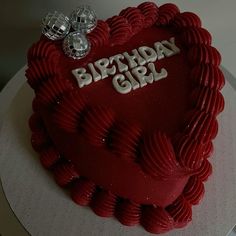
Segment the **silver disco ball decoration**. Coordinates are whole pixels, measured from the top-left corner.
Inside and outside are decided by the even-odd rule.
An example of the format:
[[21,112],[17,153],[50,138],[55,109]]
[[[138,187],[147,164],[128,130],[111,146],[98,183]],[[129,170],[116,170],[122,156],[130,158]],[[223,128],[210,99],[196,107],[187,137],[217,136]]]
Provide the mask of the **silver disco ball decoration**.
[[73,58],[74,59],[79,59],[84,57],[89,53],[90,49],[90,43],[84,33],[78,32],[74,31],[76,32],[71,32],[71,33],[67,35],[63,42],[63,49],[66,55]]
[[85,5],[81,5],[83,6],[80,6],[75,10],[71,13],[70,18],[71,23],[74,30],[79,31],[84,33],[88,33],[90,32],[96,27],[97,23],[97,17],[94,10],[89,6]]
[[47,37],[52,40],[58,40],[62,39],[69,33],[71,26],[70,22],[68,17],[61,13],[59,13],[56,11],[53,13],[49,13],[43,18],[42,23],[42,33]]

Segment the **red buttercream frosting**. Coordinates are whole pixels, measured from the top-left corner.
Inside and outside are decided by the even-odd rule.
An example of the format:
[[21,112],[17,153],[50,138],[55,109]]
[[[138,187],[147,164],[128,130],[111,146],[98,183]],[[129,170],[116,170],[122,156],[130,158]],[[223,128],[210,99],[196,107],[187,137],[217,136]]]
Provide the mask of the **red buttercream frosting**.
[[42,130],[44,126],[43,125],[43,121],[40,116],[36,113],[32,113],[34,114],[30,117],[29,122],[29,126],[32,132],[36,132]]
[[144,25],[145,17],[142,13],[141,10],[135,7],[128,7],[120,12],[120,16],[121,16],[125,17],[128,21],[132,28],[132,34],[134,35],[141,31],[143,29]]
[[206,143],[215,138],[217,134],[218,130],[218,124],[216,118],[210,114],[205,113],[198,110],[191,110],[187,116],[188,117],[185,122],[187,125],[185,129],[185,133],[190,136],[192,137],[190,138],[197,140],[201,143]]
[[171,23],[174,27],[175,29],[179,31],[183,31],[184,28],[194,27],[195,28],[200,28],[202,24],[200,19],[195,13],[189,12],[184,12],[176,15]]
[[180,11],[178,7],[174,4],[170,3],[166,3],[168,4],[165,4],[159,7],[159,18],[157,22],[158,25],[168,25],[177,14],[181,12]]
[[197,173],[199,179],[204,182],[207,181],[207,180],[212,173],[212,166],[208,160],[204,160],[202,164]]
[[[181,13],[175,4],[166,4],[159,7],[150,2],[145,2],[136,7],[130,7],[121,11],[120,14],[105,21],[99,20],[95,29],[87,35],[91,45],[91,51],[84,59],[76,60],[67,57],[62,50],[62,41],[50,41],[43,36],[29,49],[27,76],[29,85],[35,90],[35,97],[32,103],[34,113],[28,122],[32,131],[31,143],[34,149],[39,153],[42,165],[53,172],[56,183],[71,190],[71,197],[76,204],[89,207],[98,215],[104,217],[116,217],[118,221],[127,226],[141,225],[150,233],[163,233],[187,225],[192,219],[192,205],[198,204],[204,195],[204,183],[212,173],[212,167],[208,159],[213,152],[212,140],[216,137],[218,130],[217,115],[224,110],[224,99],[220,92],[224,85],[224,77],[219,67],[222,58],[217,50],[211,46],[212,38],[209,32],[203,28],[200,18],[196,14],[189,12]],[[87,68],[88,63],[92,63],[101,58],[106,58],[146,46],[153,48],[154,43],[169,39],[175,37],[175,43],[180,50],[178,54],[153,62],[156,69],[166,68],[168,74],[166,78],[125,94],[119,94],[112,86],[112,76],[79,89],[71,70],[82,67]]]
[[203,155],[206,159],[207,158],[211,157],[212,154],[214,149],[213,147],[213,143],[211,142],[206,143],[203,147]]
[[90,42],[92,47],[94,48],[104,46],[102,45],[107,45],[109,41],[110,33],[110,29],[106,21],[98,20],[96,28],[90,33],[88,34],[88,38]]
[[69,163],[65,163],[59,164],[53,169],[54,175],[55,180],[58,185],[62,186],[62,187],[67,185],[79,177],[79,176],[73,164],[68,162]]
[[96,184],[92,181],[85,179],[81,179],[81,178],[77,180],[71,191],[71,196],[74,202],[82,206],[86,206],[90,204],[91,200],[96,189]]
[[200,64],[194,66],[191,71],[190,77],[194,82],[194,83],[205,87],[209,87],[211,89],[221,90],[223,87],[225,83],[225,81],[224,76],[222,72],[219,68],[220,67],[209,64]]
[[121,45],[128,41],[131,38],[132,34],[132,28],[127,19],[121,16],[115,16],[107,20],[107,22],[110,28],[110,37],[111,45]]
[[123,224],[129,226],[133,226],[139,224],[140,222],[142,212],[141,209],[141,205],[126,199],[121,201],[117,204],[118,209],[116,213],[116,216],[119,221]]
[[218,90],[210,89],[207,87],[195,87],[197,88],[193,91],[191,99],[193,103],[193,106],[197,107],[200,110],[204,111],[213,115],[217,115],[224,110],[224,99],[222,95]]
[[143,147],[141,150],[141,165],[145,172],[154,177],[165,178],[166,178],[172,175],[177,175],[178,173],[178,167],[179,163],[176,161],[175,157],[174,150],[170,141],[166,136],[166,135],[159,132],[155,133],[150,137],[147,137],[144,141]]
[[52,43],[54,42],[41,40],[34,44],[33,44],[31,48],[29,49],[27,57],[28,57],[28,63],[31,64],[34,60],[45,59],[49,59],[55,61],[58,59],[60,53],[57,51],[56,46]]
[[178,137],[178,139],[176,142],[175,147],[180,164],[186,168],[188,168],[192,170],[196,170],[199,169],[204,159],[204,156],[202,155],[203,151],[203,145],[196,140],[192,139],[191,136],[187,135],[185,135],[181,137]]
[[136,124],[130,124],[123,122],[125,123],[120,124],[116,127],[114,127],[113,132],[110,137],[110,143],[112,150],[116,153],[119,158],[123,158],[127,160],[134,161],[136,161],[135,160],[137,156],[137,148],[141,139],[141,133],[142,131],[140,127]]
[[39,102],[40,103],[46,105],[52,104],[57,102],[63,94],[69,91],[73,88],[69,81],[61,78],[61,77],[56,75],[56,76],[46,82],[39,88],[36,96]]
[[98,106],[87,110],[82,126],[83,131],[84,130],[86,138],[94,145],[99,146],[105,144],[109,131],[112,127],[114,120],[114,114],[112,110],[109,110]]
[[54,120],[57,125],[61,128],[69,132],[77,132],[80,127],[80,122],[85,105],[85,99],[78,93],[79,92],[75,90],[70,92],[65,96],[64,96],[60,103],[55,110],[54,116]]
[[217,66],[219,66],[221,62],[221,56],[218,51],[214,47],[206,45],[197,45],[199,46],[194,46],[189,50],[188,57],[189,62],[193,65],[200,64],[211,64]]
[[167,211],[175,221],[175,227],[177,228],[181,228],[187,225],[192,219],[192,212],[191,205],[184,196],[180,196],[180,197],[176,199],[174,203],[168,207],[167,206]]
[[156,4],[151,2],[145,2],[141,4],[138,7],[144,16],[144,23],[143,27],[146,28],[150,27],[156,22],[158,18],[158,14],[159,12],[158,8]]
[[184,195],[186,199],[190,204],[197,205],[199,203],[203,196],[205,191],[204,188],[204,186],[202,182],[198,177],[191,177],[189,180],[189,181],[184,190]]
[[33,147],[35,151],[39,152],[43,150],[48,147],[51,143],[51,141],[48,135],[45,130],[39,130],[41,131],[34,132],[32,133],[31,140],[32,147]]
[[40,154],[40,159],[41,163],[44,167],[48,169],[52,167],[53,166],[61,159],[61,155],[60,154],[55,148],[51,147],[47,148],[49,149],[44,149]]
[[31,66],[27,69],[26,74],[29,83],[32,88],[37,89],[40,85],[40,84],[49,79],[54,77],[55,73],[55,64],[52,64],[50,60],[46,59],[42,60],[35,60],[31,62]]
[[96,214],[102,217],[110,217],[114,215],[116,205],[117,197],[117,196],[110,192],[105,190],[97,190],[95,194],[93,195],[93,199],[91,203],[91,207]]
[[202,28],[187,28],[181,35],[182,41],[184,41],[187,46],[189,46],[199,44],[211,45],[212,41],[212,38],[210,33],[206,30]]
[[143,211],[142,221],[141,222],[143,226],[147,231],[151,233],[158,234],[165,233],[169,231],[175,227],[175,222],[172,216],[164,209],[157,206],[147,206],[149,207],[145,207]]

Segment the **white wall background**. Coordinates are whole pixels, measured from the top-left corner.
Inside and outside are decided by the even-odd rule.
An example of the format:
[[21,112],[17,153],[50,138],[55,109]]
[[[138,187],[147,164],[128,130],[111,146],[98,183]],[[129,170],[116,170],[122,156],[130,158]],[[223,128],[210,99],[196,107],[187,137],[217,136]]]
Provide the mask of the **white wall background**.
[[[49,11],[58,10],[68,15],[78,4],[89,4],[95,9],[99,18],[105,19],[116,14],[125,7],[138,5],[143,0],[115,0],[111,1],[107,0],[49,0],[42,0],[38,1],[34,0],[0,0],[0,83],[0,87],[16,73],[26,62],[26,52],[32,42],[36,41],[40,34],[40,26],[41,18]],[[236,73],[236,69],[234,64],[234,60],[231,59],[227,61],[227,58],[232,58],[236,52],[236,28],[235,24],[236,20],[236,0],[169,0],[165,1],[161,0],[154,1],[159,5],[169,2],[176,3],[182,11],[192,11],[198,14],[201,18],[205,27],[213,34],[214,40],[214,45],[223,53],[223,64],[226,63],[229,70]]]

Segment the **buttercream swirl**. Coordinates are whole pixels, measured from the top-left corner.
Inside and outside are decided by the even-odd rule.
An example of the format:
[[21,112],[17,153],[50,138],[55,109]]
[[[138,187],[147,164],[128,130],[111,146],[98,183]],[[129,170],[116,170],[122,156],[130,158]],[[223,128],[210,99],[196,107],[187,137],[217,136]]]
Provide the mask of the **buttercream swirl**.
[[49,146],[51,142],[51,141],[48,135],[45,131],[46,130],[39,130],[41,131],[34,132],[32,133],[31,138],[31,142],[32,146],[36,152],[39,152],[43,150]]
[[114,112],[110,109],[98,106],[87,110],[86,117],[82,125],[86,136],[88,139],[93,145],[100,146],[105,144],[107,137],[111,127],[112,127],[114,120]]
[[140,163],[143,170],[150,175],[154,177],[166,178],[174,173],[178,166],[178,162],[176,160],[173,148],[171,142],[164,133],[158,132],[154,132],[153,134],[145,138],[143,142],[143,146],[141,148],[141,158]]
[[71,190],[71,197],[75,203],[76,203],[82,206],[86,206],[90,204],[92,197],[96,189],[96,187],[95,183],[89,180],[81,178],[79,178],[74,185]]
[[166,209],[170,215],[174,218],[176,228],[181,228],[187,225],[192,219],[192,211],[190,203],[185,199],[183,195],[180,195],[175,201],[175,202],[168,206]]
[[112,217],[114,214],[117,198],[117,196],[108,191],[103,190],[99,190],[93,195],[93,199],[91,203],[91,207],[96,214],[102,217]]
[[55,65],[53,62],[52,64],[50,60],[47,59],[41,60],[32,60],[30,67],[26,70],[26,74],[27,80],[30,86],[36,91],[43,82],[48,80],[55,75]]
[[124,200],[120,200],[120,201],[117,205],[115,214],[117,219],[124,225],[129,226],[133,226],[139,224],[141,216],[141,205],[129,200],[125,199]]
[[188,28],[184,30],[184,31],[180,36],[185,45],[189,47],[190,46],[194,45],[199,44],[211,45],[212,41],[212,37],[210,33],[205,29],[203,28]]
[[194,139],[201,143],[206,143],[210,141],[216,137],[218,130],[218,124],[216,118],[210,114],[208,114],[204,112],[196,110],[192,110],[187,114],[187,118],[185,122],[185,127],[184,133],[190,136]]
[[33,112],[37,112],[35,113],[39,112],[41,106],[40,103],[36,97],[35,96],[32,102],[32,108]]
[[42,120],[39,114],[37,113],[33,113],[30,118],[29,121],[29,126],[32,132],[35,132],[43,130],[45,128]]
[[169,3],[162,5],[159,7],[159,15],[157,23],[157,25],[168,25],[172,20],[180,11],[178,7],[175,4]]
[[217,49],[211,46],[201,44],[203,45],[196,45],[191,48],[190,49],[188,53],[188,59],[190,63],[190,64],[195,65],[203,63],[205,64],[209,64],[217,66],[219,66],[221,62],[221,56]]
[[181,31],[184,29],[182,28],[189,27],[197,28],[201,27],[202,24],[200,19],[195,13],[189,12],[184,12],[176,15],[171,23],[176,30]]
[[129,7],[121,11],[119,15],[125,17],[128,21],[132,28],[132,34],[134,35],[141,31],[142,30],[144,26],[144,22],[145,18],[143,14],[141,13],[140,9],[139,9],[135,7]]
[[36,94],[36,96],[39,102],[44,105],[49,105],[58,101],[61,97],[65,93],[69,91],[73,90],[72,84],[68,81],[70,80],[62,79],[62,78],[58,76],[54,76],[54,77],[44,83],[39,89]]
[[224,76],[222,72],[218,66],[216,66],[209,64],[197,64],[199,65],[195,65],[191,70],[190,76],[193,81],[197,84],[214,89],[221,90],[225,84],[225,81]]
[[113,46],[118,45],[122,45],[129,40],[132,35],[132,30],[131,26],[128,22],[127,19],[121,16],[112,16],[114,17],[110,18],[106,21],[108,24],[110,28],[110,45]]
[[199,169],[202,163],[204,158],[202,155],[203,151],[202,149],[203,149],[202,145],[195,140],[190,137],[191,136],[184,135],[181,137],[179,137],[177,143],[175,143],[175,148],[176,154],[180,163],[180,165],[188,169],[195,170]]
[[58,60],[60,54],[59,53],[56,47],[53,42],[49,40],[44,40],[42,39],[36,43],[32,45],[28,52],[27,56],[29,65],[36,59],[50,59],[54,61]]
[[211,142],[206,143],[203,147],[203,155],[205,159],[211,157],[212,154],[214,150],[213,143]]
[[59,152],[53,147],[50,147],[46,149],[41,152],[40,153],[40,160],[42,165],[47,169],[48,169],[54,166],[54,164],[56,164],[61,158],[61,156]]
[[154,234],[158,234],[165,233],[169,231],[174,228],[174,220],[166,210],[157,206],[146,206],[143,210],[143,212],[141,222],[142,226],[149,232]]
[[90,33],[87,36],[93,48],[96,48],[107,45],[109,42],[110,33],[110,29],[106,21],[98,20],[96,28]]
[[224,99],[221,93],[217,90],[208,88],[209,87],[196,87],[194,91],[192,92],[191,97],[192,104],[198,109],[207,113],[209,113],[214,116],[216,116],[221,112],[223,111],[224,107]]
[[68,132],[77,132],[79,127],[79,122],[81,115],[82,112],[85,107],[85,100],[77,90],[75,90],[65,95],[61,100],[59,104],[55,107],[54,120],[57,125],[64,130]]
[[137,153],[137,147],[139,143],[141,135],[141,128],[137,125],[135,124],[121,123],[115,126],[112,131],[111,138],[111,147],[118,156],[127,160],[133,161],[136,159]]
[[59,186],[63,187],[67,185],[76,179],[79,178],[79,175],[75,169],[74,165],[70,162],[64,162],[66,163],[61,163],[56,166],[53,170],[54,177],[56,182]]
[[210,163],[207,159],[205,159],[202,164],[202,165],[199,169],[197,173],[197,175],[200,180],[204,182],[207,181],[207,180],[212,173],[212,167]]
[[141,4],[138,7],[141,11],[145,18],[144,21],[144,28],[147,28],[152,26],[157,21],[158,17],[158,12],[159,10],[156,4],[151,2],[145,2]]
[[199,178],[194,176],[190,178],[183,192],[185,198],[190,204],[195,205],[199,204],[199,203],[203,197],[203,196],[205,192],[204,186],[202,182],[198,179]]

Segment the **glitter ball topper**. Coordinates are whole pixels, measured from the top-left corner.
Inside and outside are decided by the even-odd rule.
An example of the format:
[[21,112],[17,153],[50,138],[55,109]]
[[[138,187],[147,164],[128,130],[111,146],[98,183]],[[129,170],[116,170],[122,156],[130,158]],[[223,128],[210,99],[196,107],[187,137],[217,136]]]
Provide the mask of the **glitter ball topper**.
[[49,13],[43,18],[42,23],[42,33],[47,37],[52,40],[58,40],[62,39],[69,33],[71,26],[69,19],[69,18],[61,13],[59,13],[56,11],[53,13]]
[[71,13],[70,18],[71,23],[74,30],[79,31],[84,33],[88,33],[90,32],[96,27],[97,23],[97,17],[94,10],[89,6],[85,5],[81,5],[75,10]]
[[64,39],[63,44],[63,49],[66,55],[73,58],[74,59],[79,59],[84,57],[89,53],[90,49],[90,44],[85,34],[78,32],[74,31],[76,32],[72,32]]

